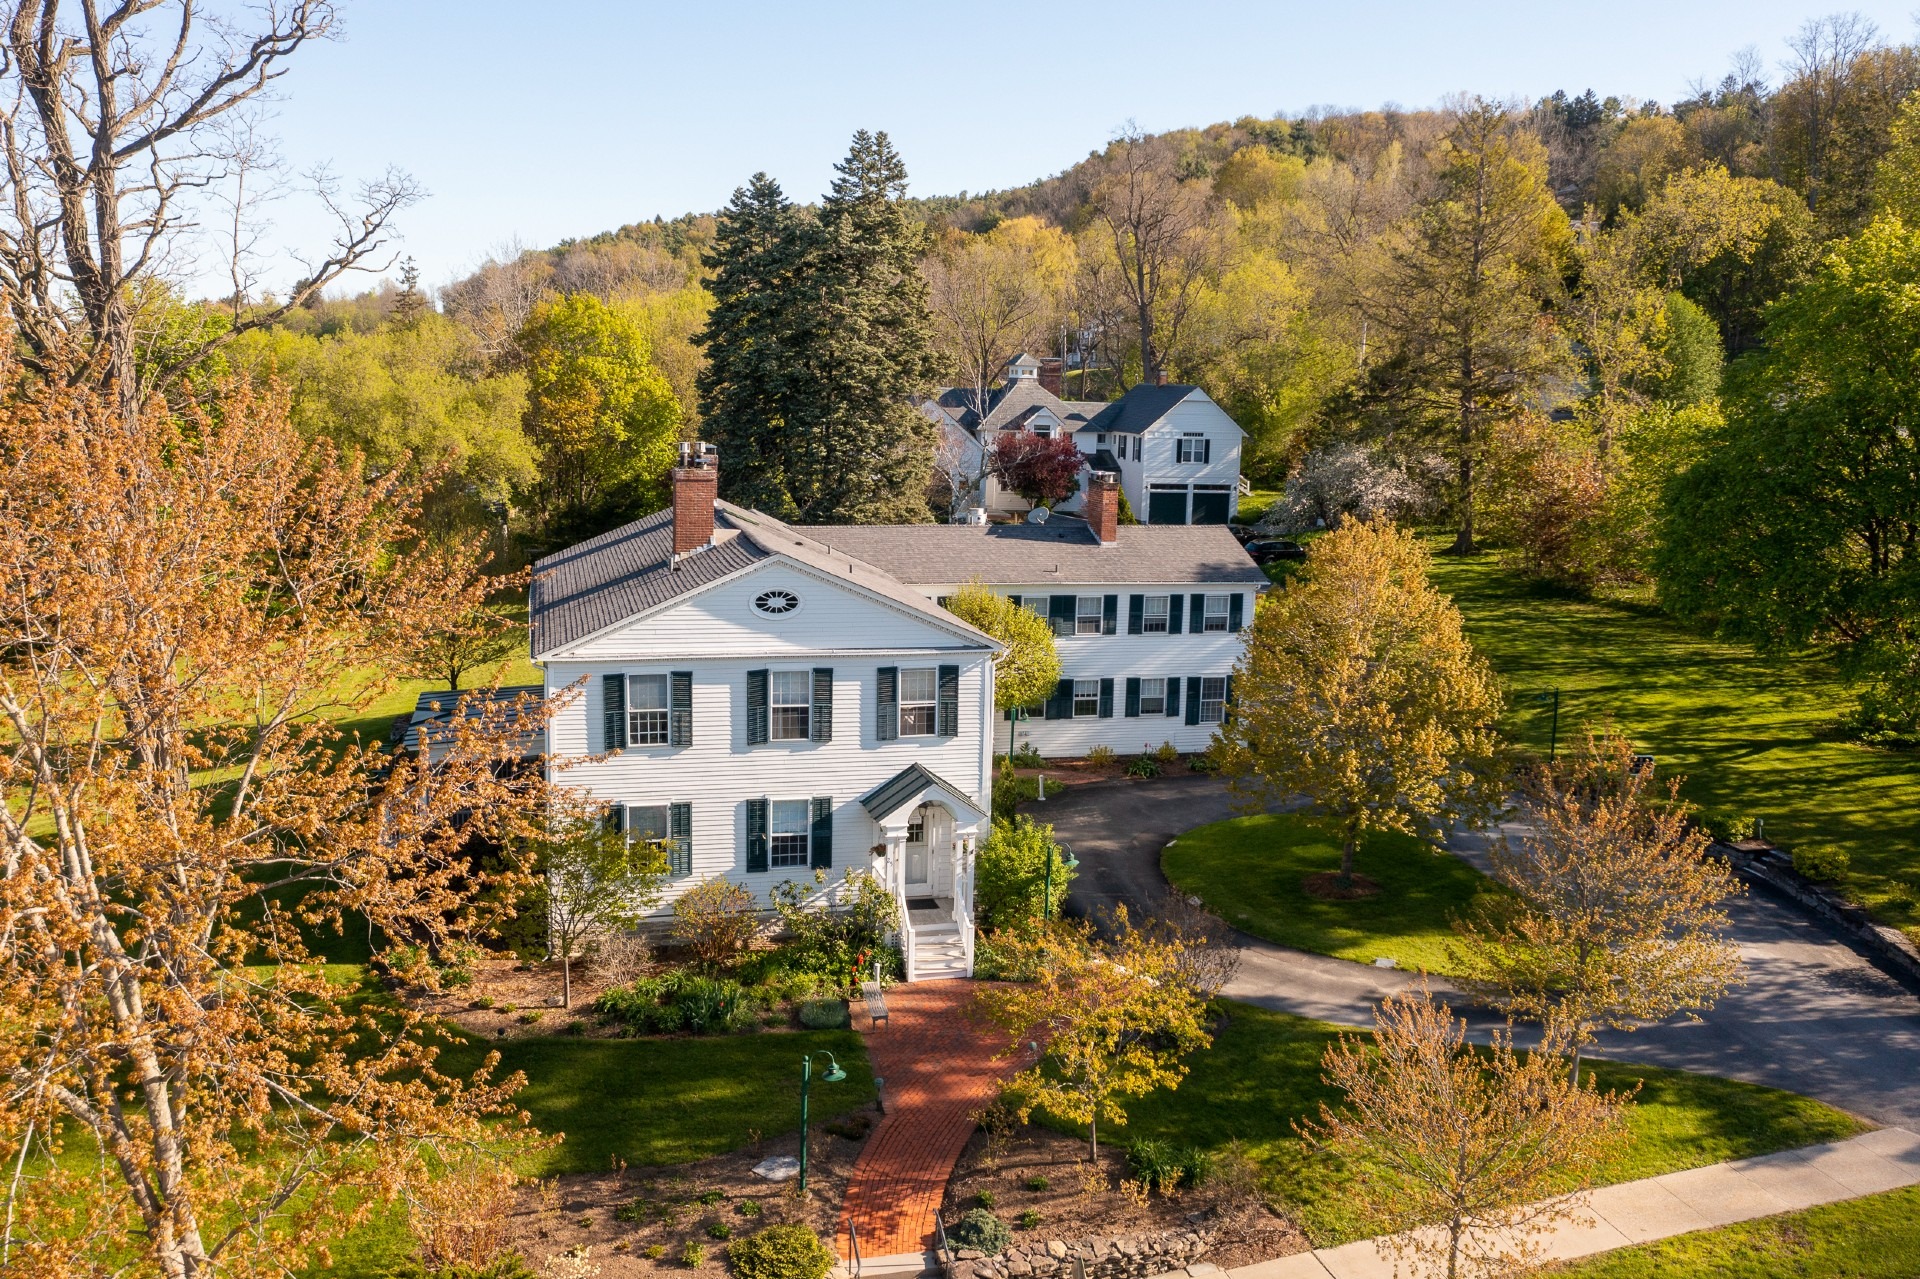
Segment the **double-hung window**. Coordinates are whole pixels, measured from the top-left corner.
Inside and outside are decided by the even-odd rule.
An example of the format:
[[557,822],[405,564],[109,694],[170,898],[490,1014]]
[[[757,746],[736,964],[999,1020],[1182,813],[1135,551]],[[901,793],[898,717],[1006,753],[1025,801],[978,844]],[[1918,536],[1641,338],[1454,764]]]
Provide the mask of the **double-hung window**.
[[1207,594],[1205,598],[1205,608],[1202,631],[1226,633],[1229,629],[1230,609],[1229,596],[1225,594]]
[[899,736],[904,737],[935,735],[937,729],[937,671],[933,668],[906,668],[899,671]]
[[629,675],[627,692],[628,706],[628,745],[636,746],[669,744],[668,675]]
[[1192,434],[1184,434],[1176,440],[1176,462],[1183,464],[1204,464],[1210,461],[1210,441],[1204,435]]
[[770,674],[770,737],[774,740],[809,740],[811,731],[812,675],[807,671],[775,671]]
[[1139,682],[1139,714],[1144,715],[1164,715],[1166,706],[1166,678],[1142,678]]
[[1096,679],[1086,680],[1074,680],[1073,691],[1073,717],[1097,717],[1099,713],[1100,689],[1100,681]]
[[1079,635],[1099,635],[1103,633],[1103,617],[1104,601],[1102,596],[1076,596],[1076,617],[1074,634]]
[[1200,699],[1199,718],[1201,723],[1221,723],[1224,719],[1227,681],[1225,677],[1203,677],[1200,682]]
[[627,838],[630,843],[654,843],[669,840],[670,835],[669,808],[666,804],[655,805],[627,806],[625,824]]
[[1168,634],[1169,624],[1169,597],[1164,595],[1150,596],[1144,598],[1142,621],[1142,632],[1150,634]]
[[803,800],[774,800],[769,805],[770,864],[774,867],[802,867],[809,864],[809,840],[811,828],[810,803]]

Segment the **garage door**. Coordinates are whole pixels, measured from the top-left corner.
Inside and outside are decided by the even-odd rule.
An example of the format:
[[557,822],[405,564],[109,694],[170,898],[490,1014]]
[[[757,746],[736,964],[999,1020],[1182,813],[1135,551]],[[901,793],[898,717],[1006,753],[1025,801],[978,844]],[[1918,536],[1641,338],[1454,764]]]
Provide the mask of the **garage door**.
[[1154,490],[1149,493],[1148,523],[1153,524],[1183,524],[1187,522],[1187,491],[1183,488],[1176,490]]
[[1196,487],[1192,495],[1192,508],[1191,523],[1196,524],[1226,524],[1229,518],[1230,494],[1225,491],[1204,491]]

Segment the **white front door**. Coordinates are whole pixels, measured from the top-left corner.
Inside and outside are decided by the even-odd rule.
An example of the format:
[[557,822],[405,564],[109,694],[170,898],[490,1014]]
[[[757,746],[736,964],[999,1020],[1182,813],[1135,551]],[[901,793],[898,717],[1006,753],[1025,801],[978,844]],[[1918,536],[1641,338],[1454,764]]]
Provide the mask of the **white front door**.
[[929,894],[932,890],[931,883],[927,815],[923,808],[915,812],[909,822],[906,847],[906,889],[911,893]]

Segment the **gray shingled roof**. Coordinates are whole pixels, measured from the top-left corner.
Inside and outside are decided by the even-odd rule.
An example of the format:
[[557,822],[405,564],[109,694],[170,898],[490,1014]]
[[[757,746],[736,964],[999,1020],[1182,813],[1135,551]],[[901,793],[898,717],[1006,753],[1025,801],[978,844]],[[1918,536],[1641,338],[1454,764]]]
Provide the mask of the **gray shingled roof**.
[[644,611],[744,569],[765,558],[767,553],[749,538],[737,536],[721,541],[683,559],[677,569],[671,567],[673,513],[668,508],[536,561],[530,594],[531,650],[535,656],[565,647]]
[[1199,388],[1188,384],[1151,385],[1139,384],[1130,389],[1118,400],[1106,405],[1087,425],[1096,432],[1137,434],[1149,428],[1180,402]]
[[863,796],[860,801],[874,819],[881,820],[894,813],[907,801],[930,787],[939,787],[957,799],[967,799],[969,791],[947,782],[918,763],[913,763]]
[[1043,524],[986,525],[812,526],[797,530],[904,582],[922,586],[959,585],[975,579],[996,586],[1244,583],[1265,586],[1268,580],[1223,525],[1122,525],[1114,545],[1100,546],[1084,522],[1059,520]]
[[[469,719],[480,718],[498,709],[508,723],[518,723],[522,697],[536,705],[544,696],[544,687],[539,684],[468,690],[465,694],[448,690],[430,690],[420,693],[401,740],[401,747],[408,752],[418,752],[423,741],[450,738],[449,726],[457,708]],[[537,730],[522,737],[522,752],[527,755],[539,754],[542,744],[541,734]]]
[[822,541],[762,513],[715,502],[716,541],[672,564],[672,513],[670,507],[535,562],[530,596],[531,650],[534,658],[559,650],[646,611],[779,555],[858,586],[977,640],[980,647],[998,647],[991,638],[937,606],[933,601],[842,548],[836,556]]
[[936,392],[933,401],[961,426],[970,431],[1004,429],[1037,406],[1049,409],[1071,430],[1079,429],[1107,406],[1104,402],[1064,401],[1043,388],[1035,380],[1019,379],[989,392],[987,415],[983,421],[973,408],[975,392],[970,388],[943,388]]

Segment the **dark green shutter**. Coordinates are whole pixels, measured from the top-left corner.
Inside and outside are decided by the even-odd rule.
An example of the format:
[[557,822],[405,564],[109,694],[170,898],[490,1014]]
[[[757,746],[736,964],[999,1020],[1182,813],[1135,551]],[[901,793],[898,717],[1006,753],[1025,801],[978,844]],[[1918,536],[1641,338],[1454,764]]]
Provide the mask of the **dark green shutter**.
[[1243,596],[1237,592],[1229,595],[1229,632],[1238,633],[1243,627]]
[[1185,724],[1197,726],[1200,722],[1201,698],[1201,677],[1187,677]]
[[1165,714],[1169,717],[1178,717],[1181,712],[1181,677],[1177,676],[1166,677],[1166,705]]
[[1126,681],[1125,694],[1125,716],[1131,718],[1140,716],[1141,686],[1141,680],[1137,677],[1128,677]]
[[814,797],[812,801],[810,850],[812,869],[830,869],[832,865],[833,820],[832,811],[832,800],[828,797]]
[[940,665],[938,673],[937,730],[939,737],[957,737],[959,733],[959,665]]
[[812,703],[810,723],[810,741],[817,743],[826,743],[832,741],[833,729],[833,672],[831,668],[814,668],[812,682]]
[[1098,716],[1102,718],[1109,718],[1113,717],[1114,687],[1114,680],[1108,676],[1100,680],[1099,685]]
[[1230,673],[1225,679],[1223,713],[1231,713],[1233,695],[1232,691],[1233,677]]
[[1196,634],[1203,633],[1205,626],[1205,595],[1201,593],[1195,593],[1190,596],[1189,613],[1189,631]]
[[626,684],[625,674],[608,674],[603,676],[604,728],[604,749],[610,751],[623,749],[627,745]]
[[1070,595],[1052,595],[1049,599],[1049,619],[1055,637],[1069,636],[1075,633],[1077,597]]
[[669,745],[677,747],[691,746],[693,739],[692,689],[692,672],[671,672],[670,679],[670,704]]
[[1073,681],[1069,679],[1061,679],[1056,687],[1055,693],[1046,700],[1044,718],[1049,720],[1071,718],[1073,713]]
[[669,852],[669,872],[675,876],[685,876],[691,874],[691,804],[686,802],[677,802],[669,804],[669,834],[672,842]]
[[1021,607],[1022,596],[1017,595],[1010,595],[1008,598],[1013,607],[1017,608]]
[[1134,635],[1143,634],[1144,618],[1144,595],[1138,594],[1129,595],[1129,607],[1128,634]]
[[766,798],[746,800],[746,825],[747,831],[746,868],[749,873],[766,871],[770,868],[768,828],[769,824],[769,807]]
[[769,693],[768,670],[749,670],[746,674],[746,726],[747,744],[766,744],[769,739]]
[[622,832],[625,828],[625,809],[623,805],[616,804],[609,807],[606,817],[607,829],[613,832]]
[[875,737],[877,741],[892,741],[898,738],[898,667],[887,666],[878,668],[876,674],[876,688],[877,692],[875,726]]
[[1175,593],[1169,596],[1168,604],[1169,608],[1168,629],[1168,634],[1178,634],[1182,632],[1183,595]]
[[1102,633],[1108,635],[1117,634],[1118,594],[1106,594],[1103,600],[1102,625]]

